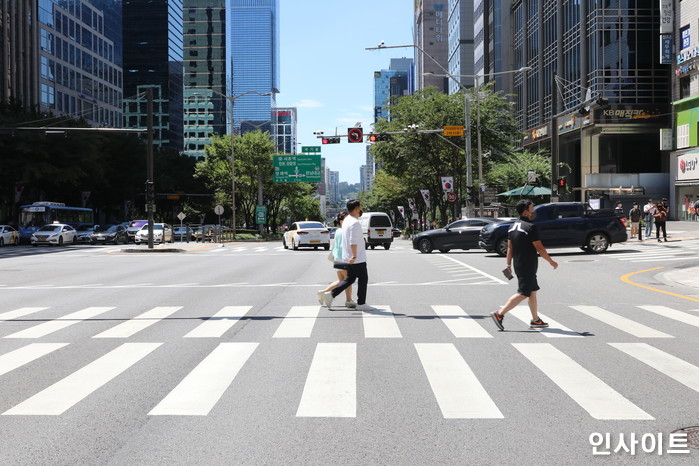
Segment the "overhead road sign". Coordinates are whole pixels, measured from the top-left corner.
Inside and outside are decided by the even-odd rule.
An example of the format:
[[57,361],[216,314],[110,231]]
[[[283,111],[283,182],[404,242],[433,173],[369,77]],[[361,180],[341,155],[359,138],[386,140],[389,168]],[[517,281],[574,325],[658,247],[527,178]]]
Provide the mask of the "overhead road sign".
[[320,154],[304,154],[302,155],[276,155],[273,157],[274,161],[274,182],[279,183],[308,182],[315,182],[317,183],[322,181],[321,172],[321,158]]
[[321,153],[321,146],[302,146],[302,153],[306,154],[307,153]]
[[456,136],[463,137],[464,135],[464,126],[444,126],[443,131],[444,129],[444,136]]

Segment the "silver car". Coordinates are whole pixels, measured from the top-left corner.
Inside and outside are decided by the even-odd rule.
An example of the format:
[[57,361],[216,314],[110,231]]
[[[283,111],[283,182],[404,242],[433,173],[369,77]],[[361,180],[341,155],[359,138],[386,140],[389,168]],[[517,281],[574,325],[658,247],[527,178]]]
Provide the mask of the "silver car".
[[[163,223],[153,223],[153,239],[154,243],[163,243],[167,242],[172,243],[174,242],[174,237],[172,228],[170,225]],[[148,224],[146,224],[136,233],[134,238],[135,244],[148,243]]]
[[77,235],[75,230],[72,226],[65,224],[49,224],[43,226],[33,233],[30,239],[31,245],[35,247],[41,244],[56,245],[73,244],[77,244]]

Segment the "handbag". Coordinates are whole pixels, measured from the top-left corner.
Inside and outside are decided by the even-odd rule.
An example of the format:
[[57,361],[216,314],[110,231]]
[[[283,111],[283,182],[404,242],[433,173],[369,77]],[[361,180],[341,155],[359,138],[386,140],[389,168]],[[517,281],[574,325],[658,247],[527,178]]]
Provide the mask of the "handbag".
[[333,266],[335,269],[346,270],[349,268],[349,263],[341,261],[336,260],[333,262]]
[[327,260],[331,262],[334,262],[334,257],[332,252],[331,251],[327,257]]

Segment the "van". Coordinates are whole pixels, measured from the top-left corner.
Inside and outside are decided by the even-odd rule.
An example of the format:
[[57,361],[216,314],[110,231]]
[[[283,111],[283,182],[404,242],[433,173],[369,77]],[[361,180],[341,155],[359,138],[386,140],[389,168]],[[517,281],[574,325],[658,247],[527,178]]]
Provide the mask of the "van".
[[387,250],[389,249],[393,240],[392,231],[392,223],[389,216],[385,213],[381,212],[365,212],[359,219],[365,241],[365,248],[375,249],[376,245],[381,245]]

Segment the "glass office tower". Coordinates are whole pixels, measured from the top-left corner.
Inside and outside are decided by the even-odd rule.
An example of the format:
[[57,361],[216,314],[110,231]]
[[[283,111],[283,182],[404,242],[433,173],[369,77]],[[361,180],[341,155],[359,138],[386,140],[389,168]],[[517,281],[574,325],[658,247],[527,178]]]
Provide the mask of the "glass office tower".
[[147,113],[145,96],[139,96],[148,88],[153,88],[154,100],[154,145],[161,147],[170,147],[179,151],[183,150],[184,133],[183,118],[183,6],[181,0],[123,0],[124,74],[124,117],[126,126],[130,128],[145,128]]
[[398,98],[410,94],[409,85],[409,71],[413,63],[413,59],[402,58],[400,59],[391,59],[389,70],[374,71],[374,120],[375,122],[382,118],[390,121],[390,114],[389,105],[396,103]]
[[276,95],[279,91],[279,0],[228,0],[231,6],[227,11],[228,36],[226,46],[230,53],[227,63],[229,79],[228,95],[235,98],[248,91],[256,91],[260,93],[271,93],[270,97],[256,94],[250,94],[236,99],[231,110],[235,131],[241,133],[257,129],[273,133],[272,116],[272,108],[276,106]]

